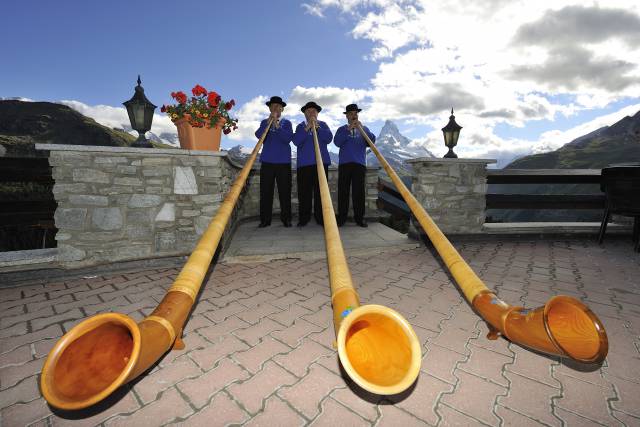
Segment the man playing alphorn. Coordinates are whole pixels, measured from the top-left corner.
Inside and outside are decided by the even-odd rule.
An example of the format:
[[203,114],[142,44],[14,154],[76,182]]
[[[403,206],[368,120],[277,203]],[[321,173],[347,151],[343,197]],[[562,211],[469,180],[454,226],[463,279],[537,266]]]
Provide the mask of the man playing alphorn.
[[[354,220],[361,227],[367,227],[368,225],[364,218],[365,206],[366,150],[368,146],[358,129],[358,125],[363,126],[358,119],[358,113],[362,110],[355,104],[349,104],[345,109],[347,124],[340,127],[335,134],[334,143],[340,148],[339,153],[338,204],[337,225],[342,226],[346,221],[349,208],[349,193],[351,188],[353,202]],[[362,127],[373,143],[376,136],[366,127]]]
[[274,96],[266,103],[270,111],[270,116],[261,122],[259,129],[255,133],[256,137],[260,138],[266,129],[269,119],[274,120],[264,141],[260,159],[261,163],[260,174],[260,228],[266,227],[271,224],[274,187],[274,180],[277,185],[280,204],[280,219],[285,227],[291,227],[291,189],[292,185],[291,164],[291,150],[290,143],[293,137],[292,122],[280,116],[286,104],[279,96]]
[[323,225],[322,210],[317,173],[314,143],[312,127],[316,129],[325,174],[328,174],[328,167],[331,162],[327,147],[333,138],[333,134],[326,123],[317,120],[318,113],[323,109],[313,101],[306,103],[301,109],[305,116],[306,121],[297,125],[293,140],[297,148],[297,185],[299,208],[299,221],[297,226],[302,227],[310,221],[313,193],[313,210],[315,219],[318,224]]

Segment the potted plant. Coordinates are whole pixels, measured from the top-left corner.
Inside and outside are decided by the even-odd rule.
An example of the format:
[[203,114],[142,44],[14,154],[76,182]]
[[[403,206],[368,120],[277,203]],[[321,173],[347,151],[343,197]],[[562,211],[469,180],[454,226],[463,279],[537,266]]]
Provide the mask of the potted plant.
[[180,145],[182,149],[219,151],[220,146],[221,133],[228,134],[233,130],[237,129],[237,119],[232,118],[229,113],[235,104],[233,99],[226,103],[216,91],[208,91],[200,85],[195,85],[192,90],[193,97],[188,98],[186,94],[180,91],[171,93],[171,97],[176,100],[177,104],[162,106],[161,111],[167,113],[177,127]]

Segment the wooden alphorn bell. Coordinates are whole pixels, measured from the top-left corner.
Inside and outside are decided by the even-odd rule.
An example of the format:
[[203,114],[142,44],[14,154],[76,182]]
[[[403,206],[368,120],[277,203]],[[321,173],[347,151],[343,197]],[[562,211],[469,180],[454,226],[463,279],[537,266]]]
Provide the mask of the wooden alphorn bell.
[[358,129],[402,196],[460,288],[466,299],[489,326],[488,339],[496,339],[500,334],[515,343],[546,354],[570,358],[581,363],[600,363],[605,359],[608,352],[608,339],[604,326],[598,317],[585,305],[573,297],[561,295],[552,297],[544,306],[533,309],[510,305],[499,299],[494,292],[489,289],[467,264],[377,149],[359,124]]
[[327,259],[337,348],[340,361],[346,373],[354,382],[367,391],[381,395],[391,395],[403,392],[414,383],[419,373],[422,355],[419,341],[412,327],[402,315],[393,309],[380,305],[360,305],[359,297],[354,287],[339,234],[326,176],[324,170],[315,126],[312,125],[318,178],[321,198]]
[[81,322],[64,335],[50,351],[43,367],[40,384],[43,396],[50,405],[65,410],[77,410],[96,404],[120,387],[136,378],[148,369],[171,348],[184,349],[181,338],[183,326],[190,312],[221,238],[260,149],[272,124],[271,118],[266,128],[210,223],[176,279],[156,309],[138,324],[128,315],[113,313],[98,314]]

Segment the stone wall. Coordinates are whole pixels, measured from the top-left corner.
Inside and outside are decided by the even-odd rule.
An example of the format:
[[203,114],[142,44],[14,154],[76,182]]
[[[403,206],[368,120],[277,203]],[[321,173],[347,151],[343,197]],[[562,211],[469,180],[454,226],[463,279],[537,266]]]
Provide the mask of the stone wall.
[[[58,206],[54,216],[57,229],[58,261],[63,267],[77,267],[126,260],[188,255],[206,228],[239,171],[241,166],[230,161],[225,152],[192,151],[176,149],[153,149],[37,144],[36,149],[49,151],[49,161],[53,168],[54,187],[53,192]],[[259,171],[256,166],[252,171],[221,243],[223,248],[238,221],[259,216]],[[367,216],[374,219],[377,215],[377,168],[369,168],[367,175]],[[337,170],[334,166],[329,173],[329,183],[336,210]],[[297,216],[297,200],[296,177],[293,171],[292,213]],[[279,205],[276,192],[274,203],[274,216],[278,217]]]
[[[486,165],[497,161],[489,159],[447,159],[421,158],[408,161],[413,168],[412,190],[415,197],[419,201],[442,231],[448,234],[468,234],[481,233],[485,218],[487,182]],[[424,234],[419,224],[412,218],[411,234]]]
[[237,171],[228,162],[224,154],[180,150],[51,145],[38,144],[37,149],[50,150],[49,162],[52,166],[55,183],[53,190],[58,206],[55,215],[55,223],[57,228],[58,260],[64,266],[81,266],[117,261],[180,255],[189,253],[217,210]]

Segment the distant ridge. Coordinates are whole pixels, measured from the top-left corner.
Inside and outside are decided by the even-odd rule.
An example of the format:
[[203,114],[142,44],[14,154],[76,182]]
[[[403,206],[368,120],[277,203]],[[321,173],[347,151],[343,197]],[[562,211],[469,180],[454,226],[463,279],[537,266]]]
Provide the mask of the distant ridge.
[[615,163],[640,162],[640,111],[632,116],[627,116],[610,126],[606,126],[575,139],[555,151],[526,156],[512,162],[504,168],[519,169],[577,169],[590,168],[599,169]]

